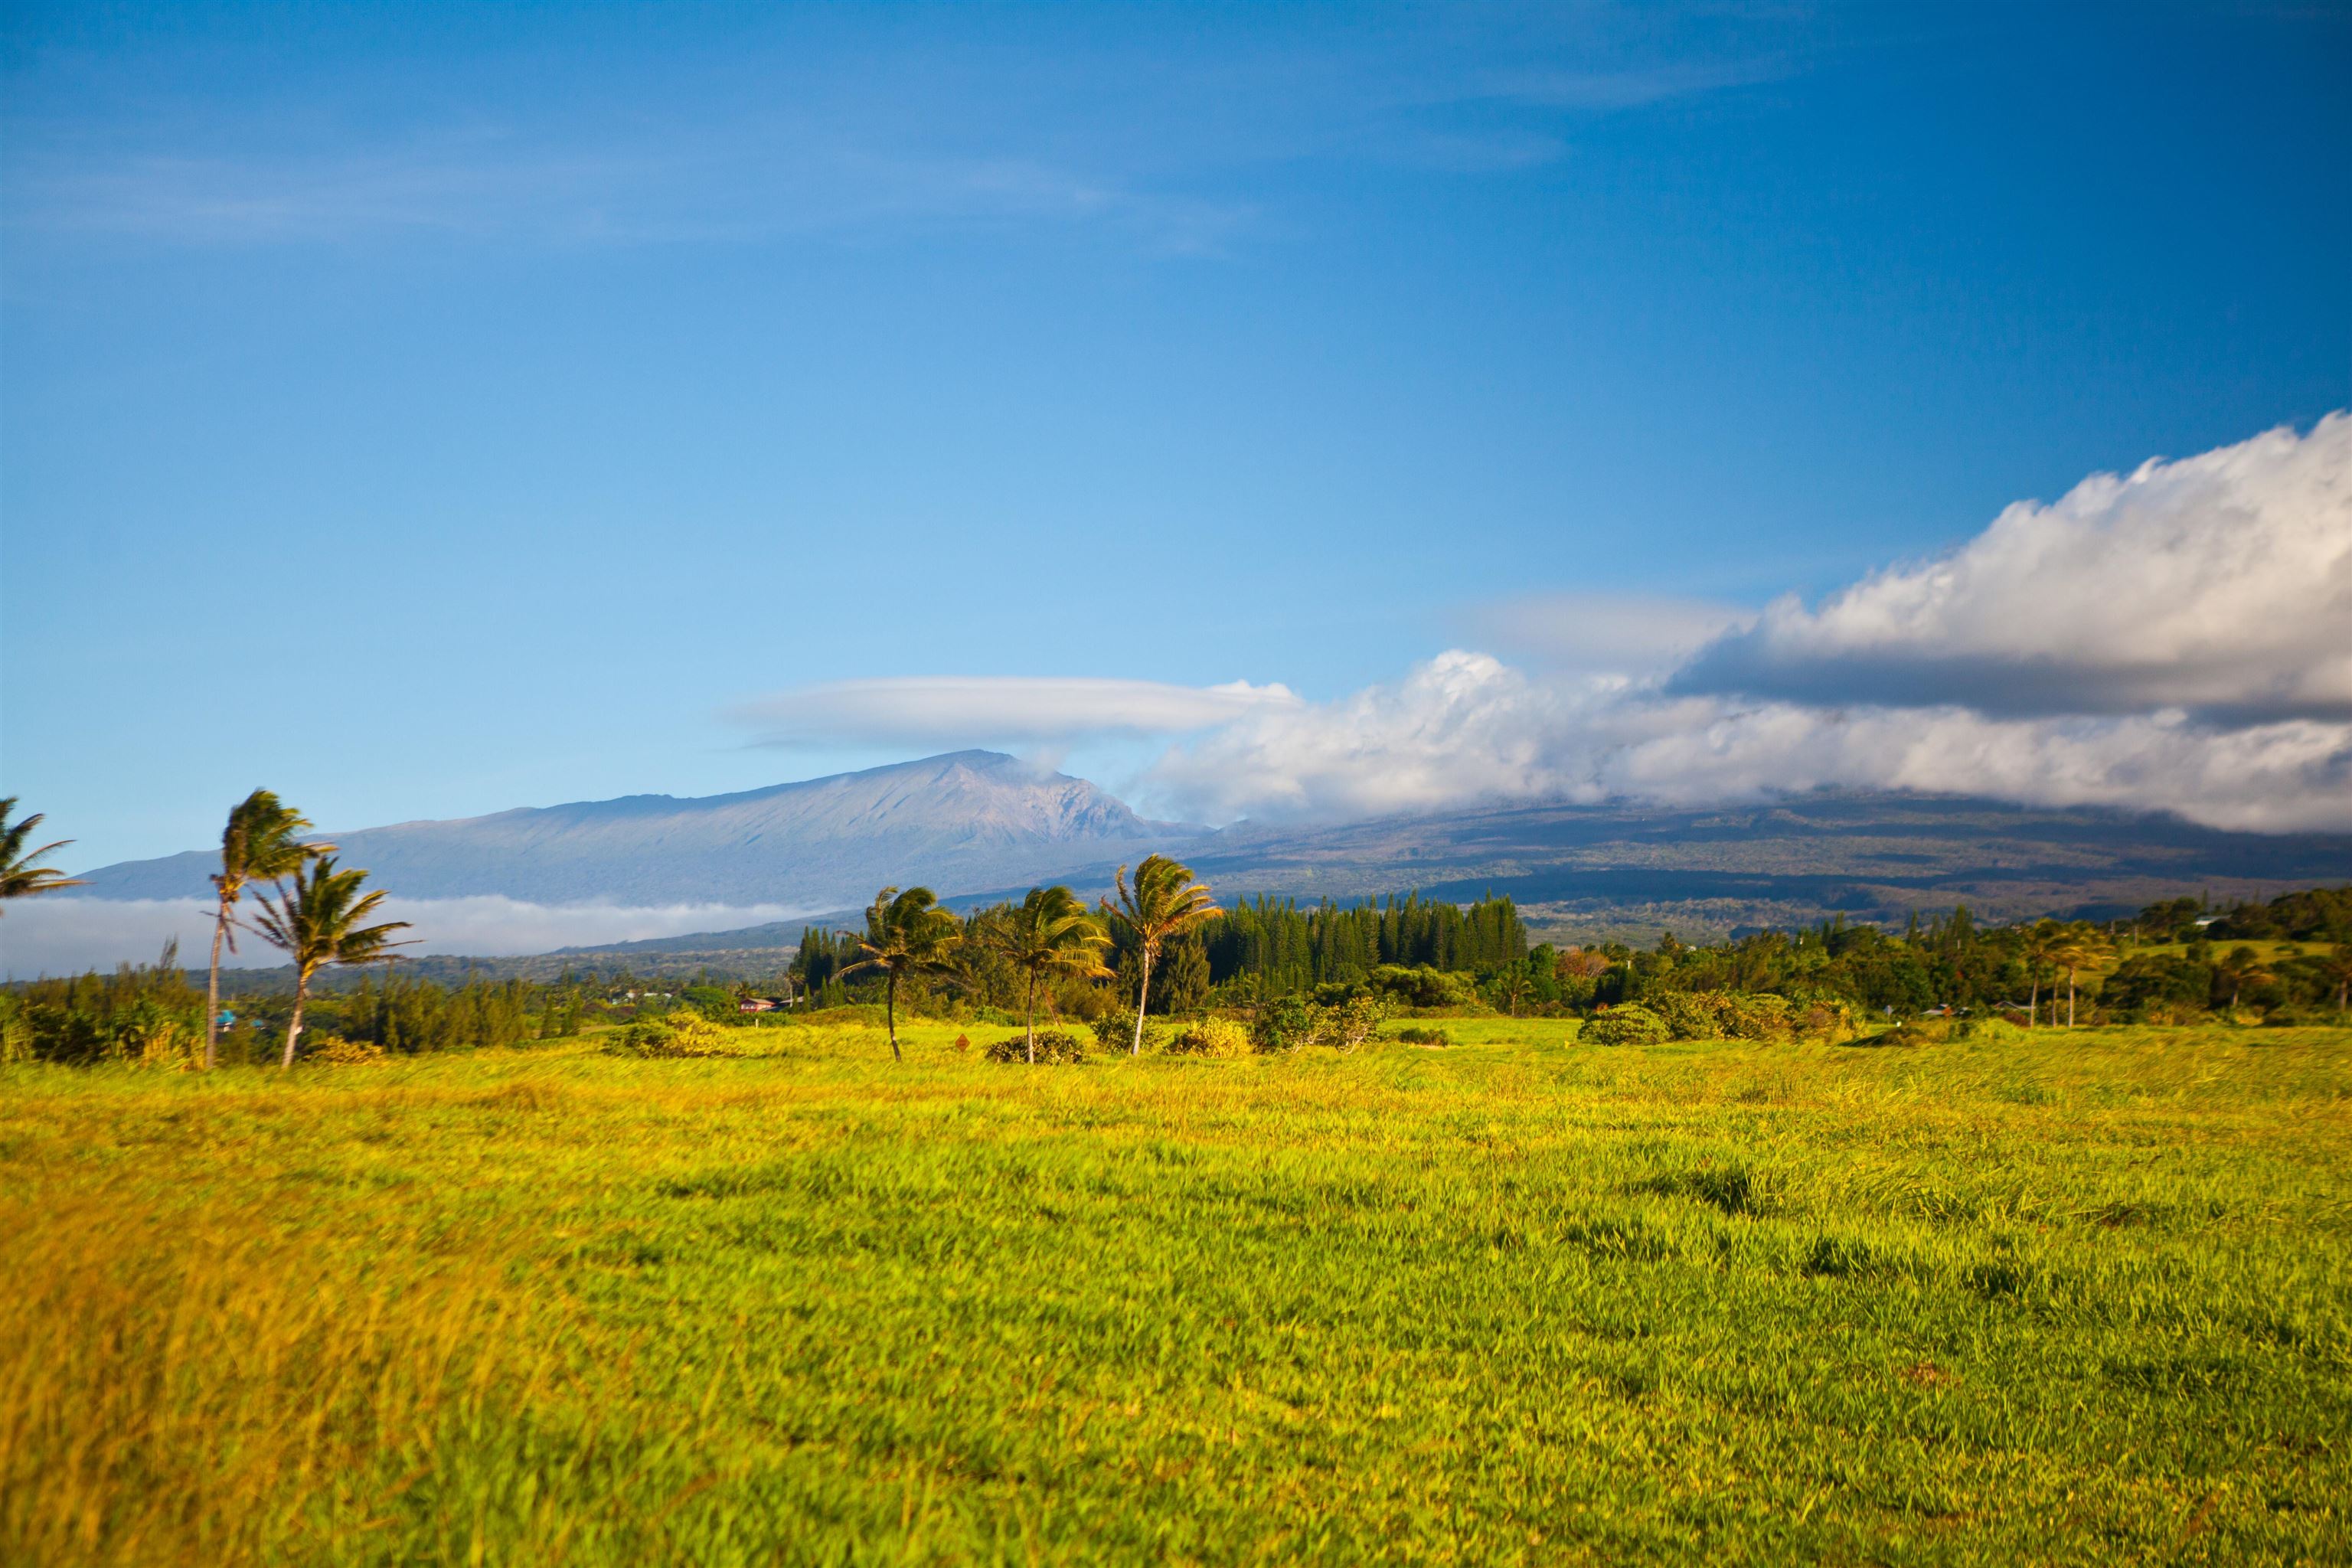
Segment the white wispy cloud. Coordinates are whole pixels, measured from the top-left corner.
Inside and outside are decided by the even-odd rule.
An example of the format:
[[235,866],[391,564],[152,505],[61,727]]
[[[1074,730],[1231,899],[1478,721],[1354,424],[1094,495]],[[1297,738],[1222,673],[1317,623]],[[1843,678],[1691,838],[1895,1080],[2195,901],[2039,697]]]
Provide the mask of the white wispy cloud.
[[1673,689],[1818,703],[1950,704],[2007,715],[2119,714],[2177,708],[2221,723],[2352,718],[2352,416],[2333,414],[2303,436],[2285,428],[2178,462],[2150,461],[2127,476],[2094,475],[2053,504],[2015,503],[1968,544],[1936,562],[1881,571],[1811,610],[1791,598],[1772,605],[1753,626],[1726,635],[1675,675]]
[[778,745],[896,744],[929,746],[1066,741],[1101,735],[1167,735],[1226,723],[1254,712],[1297,710],[1304,705],[1286,687],[1243,681],[1203,687],[1108,678],[935,676],[851,679],[802,687],[740,704],[727,716],[751,731],[760,743]]
[[2028,802],[2167,810],[2214,826],[2260,830],[2352,829],[2352,417],[2337,413],[2303,435],[2282,429],[2200,456],[2088,479],[2056,503],[2011,506],[1978,538],[1938,562],[1876,573],[1811,611],[1790,600],[1717,637],[1661,679],[1658,666],[1738,612],[1684,602],[1524,600],[1480,612],[1481,627],[1551,668],[1521,670],[1484,653],[1451,650],[1391,683],[1332,702],[1252,713],[1169,749],[1149,776],[1159,805],[1207,818],[1330,819],[1538,797],[1587,801],[1622,796],[1695,804],[1837,784],[1977,794]]
[[412,237],[569,245],[645,245],[719,242],[899,228],[1046,223],[1119,228],[1150,249],[1199,254],[1214,251],[1249,217],[1247,205],[1144,187],[1131,181],[1023,155],[894,150],[748,130],[740,140],[680,140],[656,145],[545,147],[504,135],[425,135],[401,142],[310,151],[211,153],[36,149],[19,156],[9,212],[12,226],[32,233],[121,238],[195,247],[320,244]]
[[[385,918],[410,921],[415,945],[400,950],[408,954],[509,955],[728,930],[793,919],[814,911],[782,905],[685,904],[638,908],[603,903],[551,906],[490,895],[441,900],[388,898],[382,908]],[[213,932],[209,908],[188,900],[99,900],[60,894],[16,901],[0,925],[0,975],[12,979],[75,973],[127,961],[153,962],[167,942],[177,941],[183,963],[205,963]],[[248,935],[240,939],[238,954],[223,956],[228,966],[276,966],[284,955]]]

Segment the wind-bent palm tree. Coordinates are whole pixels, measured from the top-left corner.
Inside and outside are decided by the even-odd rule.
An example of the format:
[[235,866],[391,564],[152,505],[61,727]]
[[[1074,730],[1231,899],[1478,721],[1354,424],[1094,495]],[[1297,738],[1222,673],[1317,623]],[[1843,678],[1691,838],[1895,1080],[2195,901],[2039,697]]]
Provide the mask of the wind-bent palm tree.
[[24,846],[32,830],[44,819],[44,814],[34,814],[11,823],[9,819],[20,797],[0,797],[0,902],[86,884],[81,879],[70,879],[56,868],[35,866],[36,862],[73,841],[61,839],[28,851]]
[[1057,885],[1050,888],[1033,888],[1017,905],[1010,906],[982,927],[982,940],[1010,963],[1028,973],[1024,1029],[1028,1061],[1035,1061],[1034,1016],[1038,986],[1050,971],[1090,978],[1108,978],[1114,973],[1102,964],[1099,954],[1110,940],[1069,887]]
[[936,897],[929,888],[895,889],[882,888],[867,910],[866,933],[859,945],[863,956],[838,972],[845,975],[869,969],[882,970],[886,977],[886,1014],[894,1061],[903,1060],[895,1030],[895,990],[903,976],[947,969],[952,950],[961,940],[961,924],[950,911],[938,907]]
[[1152,966],[1166,942],[1222,914],[1205,884],[1197,883],[1190,868],[1155,853],[1138,864],[1131,889],[1127,880],[1127,867],[1120,867],[1116,878],[1119,901],[1116,907],[1105,899],[1100,910],[1108,921],[1138,943],[1141,956],[1141,970],[1131,1056],[1139,1054]]
[[[2075,1026],[2076,983],[2078,969],[2096,968],[2109,962],[2116,955],[2113,942],[2095,926],[2079,925],[2066,929],[2050,955],[2053,961],[2065,970],[2067,988],[2067,1022],[2070,1028]],[[2055,1005],[2053,984],[2053,1014]]]
[[2029,1004],[2029,1027],[2039,1024],[2038,1003],[2040,983],[2044,974],[2053,972],[2058,962],[2057,955],[2065,940],[2065,932],[2054,921],[2043,919],[2026,930],[2021,951],[2027,967],[2032,989]]
[[409,927],[409,921],[387,921],[370,926],[361,924],[375,912],[385,895],[381,889],[362,894],[360,889],[367,874],[363,869],[337,870],[333,858],[322,855],[295,875],[290,889],[281,883],[278,898],[257,897],[260,910],[252,923],[264,939],[288,953],[297,971],[297,992],[286,1037],[281,1070],[293,1065],[310,981],[320,968],[332,964],[361,964],[392,958],[390,932]]
[[232,954],[236,951],[235,910],[250,881],[278,881],[299,871],[307,858],[334,852],[332,844],[303,845],[298,837],[312,826],[302,815],[280,802],[273,792],[258,788],[231,810],[222,837],[222,871],[210,878],[217,891],[215,923],[210,957],[204,1064],[207,1070],[215,1066],[219,1009],[219,973],[224,942]]

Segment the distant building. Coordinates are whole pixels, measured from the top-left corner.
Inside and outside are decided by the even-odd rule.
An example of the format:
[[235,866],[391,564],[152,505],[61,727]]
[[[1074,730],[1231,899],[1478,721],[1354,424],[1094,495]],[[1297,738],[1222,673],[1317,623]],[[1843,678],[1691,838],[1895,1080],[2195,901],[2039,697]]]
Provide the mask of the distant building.
[[792,1005],[794,998],[787,997],[747,997],[739,1000],[738,1006],[739,1013],[745,1014],[765,1013]]

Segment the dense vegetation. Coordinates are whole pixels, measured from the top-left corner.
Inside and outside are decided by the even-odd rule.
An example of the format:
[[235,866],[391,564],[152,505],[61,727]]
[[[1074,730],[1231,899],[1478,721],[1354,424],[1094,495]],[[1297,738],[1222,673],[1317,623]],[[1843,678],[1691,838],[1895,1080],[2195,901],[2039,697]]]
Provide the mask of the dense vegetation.
[[[2352,890],[2317,889],[2213,914],[2193,900],[2168,901],[2107,930],[2051,921],[1986,929],[1963,909],[1896,932],[1835,921],[1793,933],[1769,930],[1708,947],[1664,939],[1654,948],[1534,946],[1509,899],[1457,906],[1406,898],[1347,907],[1257,900],[1171,938],[1157,963],[1148,1002],[1154,1018],[1221,1013],[1265,1022],[1262,1038],[1314,1038],[1338,1017],[1300,1020],[1290,1001],[1333,1010],[1369,999],[1384,1014],[1497,1012],[1526,1016],[1584,1016],[1634,1005],[1677,1038],[1840,1037],[1864,1026],[1942,1013],[2041,1023],[2065,1021],[2070,953],[2076,1023],[2190,1022],[2215,1016],[2282,1024],[2340,1019],[2352,994]],[[509,1045],[688,1009],[730,1023],[746,996],[789,994],[808,1011],[882,1004],[885,978],[863,963],[864,937],[812,927],[787,964],[763,982],[652,981],[626,975],[544,982],[468,980],[447,985],[402,975],[396,964],[360,968],[355,984],[309,998],[311,1043],[412,1053]],[[155,966],[16,984],[0,992],[0,1059],[183,1061],[202,1043],[205,1002],[169,953]],[[905,970],[897,1003],[927,1016],[992,1025],[1021,1021],[1027,995],[1025,974],[982,937],[1008,906],[962,915],[952,957]],[[1107,980],[1067,973],[1045,977],[1039,1004],[1044,1016],[1134,1027],[1139,956],[1130,932],[1105,922]],[[226,1061],[260,1060],[290,1021],[291,997],[237,989],[219,1044]]]
[[2352,1535],[2351,1036],[2342,1030],[2050,1030],[2032,1050],[1985,1035],[1889,1047],[1738,1044],[1582,1047],[1572,1021],[1449,1018],[1450,1049],[1374,1043],[1352,1054],[1101,1056],[1052,1070],[992,1064],[959,1024],[914,1024],[894,1066],[878,1020],[712,1032],[720,1054],[677,1061],[617,1057],[596,1041],[265,1073],[1,1068],[0,1561],[51,1564],[274,1563],[2259,1563],[2342,1561]]

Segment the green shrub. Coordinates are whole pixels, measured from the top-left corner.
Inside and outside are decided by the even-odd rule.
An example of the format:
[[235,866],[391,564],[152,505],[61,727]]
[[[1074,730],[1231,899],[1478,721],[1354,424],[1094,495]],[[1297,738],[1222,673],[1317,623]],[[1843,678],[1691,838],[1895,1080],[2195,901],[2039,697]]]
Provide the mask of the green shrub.
[[1409,1026],[1398,1030],[1391,1038],[1403,1043],[1434,1047],[1449,1047],[1454,1043],[1445,1030],[1434,1026]]
[[1312,1042],[1316,1023],[1316,1008],[1296,996],[1281,996],[1259,1007],[1250,1029],[1254,1048],[1261,1054],[1275,1054],[1297,1049]]
[[[1036,1031],[1034,1037],[1034,1059],[1038,1064],[1081,1063],[1087,1058],[1087,1044],[1079,1035],[1066,1030],[1045,1029]],[[1012,1035],[991,1045],[985,1054],[987,1060],[1026,1064],[1030,1060],[1028,1037],[1024,1035]]]
[[682,1008],[663,1017],[639,1020],[624,1027],[613,1040],[613,1048],[627,1054],[648,1058],[691,1058],[721,1055],[727,1043],[726,1032],[696,1011]]
[[[1097,1048],[1108,1054],[1128,1053],[1135,1047],[1136,1014],[1132,1008],[1118,1005],[1088,1025]],[[1142,1050],[1159,1050],[1166,1026],[1163,1021],[1146,1018],[1142,1035]]]
[[355,1042],[335,1034],[309,1035],[306,1031],[298,1060],[304,1066],[359,1066],[381,1064],[386,1060],[386,1054],[381,1047],[366,1042]]
[[1252,1042],[1260,1053],[1280,1053],[1318,1044],[1348,1052],[1372,1037],[1389,1011],[1385,998],[1369,992],[1340,993],[1346,999],[1328,1005],[1307,1002],[1294,995],[1279,998],[1260,1007],[1252,1027]]
[[1790,1022],[1796,1037],[1810,1041],[1834,1043],[1853,1038],[1860,1031],[1860,1020],[1852,1004],[1842,998],[1831,996],[1816,996],[1790,1002]]
[[1218,1057],[1236,1056],[1247,1053],[1252,1047],[1251,1032],[1240,1024],[1228,1018],[1211,1016],[1190,1022],[1167,1040],[1161,1048],[1168,1053]]
[[1672,1039],[1722,1039],[1761,1041],[1786,1040],[1794,1032],[1789,999],[1773,994],[1704,991],[1700,992],[1670,992],[1650,995],[1643,1004],[1664,1023]]
[[1606,1046],[1658,1044],[1671,1037],[1666,1023],[1649,1008],[1638,1004],[1625,1004],[1596,1013],[1583,1026],[1578,1037],[1580,1042]]
[[1478,1000],[1475,979],[1469,974],[1440,971],[1425,965],[1409,966],[1389,964],[1377,967],[1368,980],[1372,991],[1395,1005],[1418,1008],[1469,1006]]

